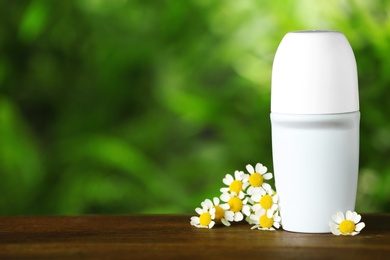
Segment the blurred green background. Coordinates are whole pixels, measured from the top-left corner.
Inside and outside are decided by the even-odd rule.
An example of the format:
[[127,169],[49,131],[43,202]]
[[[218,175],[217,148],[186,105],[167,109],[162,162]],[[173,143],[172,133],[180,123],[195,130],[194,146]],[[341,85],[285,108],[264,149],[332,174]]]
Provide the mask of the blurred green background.
[[390,59],[390,1],[241,0],[46,0],[16,1],[0,0],[0,215],[77,214],[190,213],[206,198],[218,196],[224,174],[245,169],[245,164],[261,162],[272,172],[270,121],[270,82],[273,57],[281,39],[289,31],[308,29],[329,29],[342,31],[348,38],[354,50],[358,65],[361,109],[361,152],[357,211],[362,212],[390,212]]

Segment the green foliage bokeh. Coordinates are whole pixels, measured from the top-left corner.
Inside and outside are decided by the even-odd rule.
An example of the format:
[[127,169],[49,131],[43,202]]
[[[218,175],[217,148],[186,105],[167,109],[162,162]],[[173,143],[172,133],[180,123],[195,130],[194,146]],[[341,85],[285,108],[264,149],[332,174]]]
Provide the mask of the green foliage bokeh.
[[388,162],[390,147],[390,75],[390,1],[375,1],[245,0],[187,0],[93,0],[51,1],[47,0],[13,1],[0,0],[0,215],[68,214],[190,213],[206,198],[218,196],[224,174],[245,169],[245,164],[261,162],[272,171],[270,123],[270,82],[273,57],[281,39],[289,31],[309,29],[329,29],[344,32],[353,47],[358,65],[361,109],[361,139],[359,184],[357,210],[361,212],[390,212],[390,166]]

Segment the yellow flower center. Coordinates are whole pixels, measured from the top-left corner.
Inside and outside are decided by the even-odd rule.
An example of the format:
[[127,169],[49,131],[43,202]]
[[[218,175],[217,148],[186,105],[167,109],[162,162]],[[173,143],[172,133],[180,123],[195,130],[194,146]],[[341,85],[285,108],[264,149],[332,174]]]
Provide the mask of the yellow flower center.
[[265,195],[261,198],[259,203],[263,209],[267,209],[265,210],[271,209],[272,205],[273,205],[273,201],[271,196],[267,194]]
[[353,221],[349,220],[344,220],[340,223],[339,228],[341,233],[343,234],[347,234],[352,233],[355,229],[355,223]]
[[239,194],[240,191],[242,191],[242,185],[243,185],[242,181],[238,180],[234,180],[230,185],[229,188],[231,192],[236,192],[234,193]]
[[202,213],[200,216],[200,225],[204,226],[208,226],[211,222],[211,216],[209,212],[204,212],[206,213]]
[[268,218],[266,214],[262,215],[259,219],[260,225],[262,228],[271,228],[273,226],[274,220],[272,216],[272,218]]
[[256,172],[252,174],[251,174],[249,178],[249,182],[251,186],[256,187],[260,187],[263,183],[264,179],[263,181],[263,176],[260,174]]
[[216,221],[220,221],[224,216],[225,212],[224,209],[223,209],[219,206],[214,206],[215,210],[216,210],[215,213],[215,219]]
[[230,207],[230,210],[233,212],[237,212],[241,211],[241,210],[243,206],[243,204],[240,198],[236,197],[231,197],[233,198],[229,199],[228,203]]

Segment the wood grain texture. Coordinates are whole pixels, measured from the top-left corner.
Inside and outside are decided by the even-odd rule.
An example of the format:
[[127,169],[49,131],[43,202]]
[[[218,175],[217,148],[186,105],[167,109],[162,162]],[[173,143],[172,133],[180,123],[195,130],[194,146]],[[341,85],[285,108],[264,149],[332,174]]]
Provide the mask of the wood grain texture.
[[50,216],[28,217],[0,217],[0,259],[15,258],[57,259],[62,258],[147,259],[153,258],[160,259],[181,259],[189,257],[199,259],[242,259],[246,258],[271,259],[295,259],[299,258],[310,259],[359,259],[363,258],[378,259],[390,259],[390,214],[365,214],[362,219],[366,224],[366,228],[358,235],[354,237],[336,236],[329,234],[305,234],[288,232],[280,230],[274,232],[254,230],[245,222],[234,224],[230,227],[217,226],[210,230],[191,227],[189,215],[135,215],[119,216],[97,215],[56,217]]

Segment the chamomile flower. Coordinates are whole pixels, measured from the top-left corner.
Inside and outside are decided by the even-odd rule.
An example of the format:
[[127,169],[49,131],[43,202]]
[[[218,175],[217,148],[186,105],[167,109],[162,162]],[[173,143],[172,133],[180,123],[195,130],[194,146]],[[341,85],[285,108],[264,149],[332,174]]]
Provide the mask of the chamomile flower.
[[226,226],[230,226],[230,221],[231,223],[234,219],[234,213],[231,211],[229,211],[230,207],[228,203],[220,204],[219,198],[215,197],[214,196],[213,201],[206,199],[202,204],[202,206],[206,206],[209,208],[213,207],[214,209],[215,207],[215,222],[220,222]]
[[235,171],[234,176],[234,177],[230,174],[226,174],[222,181],[223,181],[224,184],[228,186],[229,187],[224,187],[219,190],[223,193],[229,192],[233,192],[237,194],[244,191],[248,185],[247,180],[246,173],[245,175],[243,171]]
[[349,235],[353,236],[357,234],[365,227],[365,223],[363,222],[358,223],[361,219],[361,215],[355,212],[349,211],[347,211],[344,219],[344,214],[341,212],[336,213],[332,218],[333,222],[329,222],[330,229],[333,234],[338,236],[339,235]]
[[267,173],[267,167],[263,166],[261,163],[257,163],[254,168],[252,165],[248,164],[246,168],[249,173],[249,176],[248,174],[244,175],[245,180],[243,180],[247,182],[249,187],[247,191],[247,195],[252,195],[256,193],[259,193],[265,190],[271,189],[271,185],[263,181],[267,180],[271,180],[273,176],[272,173]]
[[245,214],[246,216],[250,215],[250,206],[246,203],[248,203],[248,199],[242,191],[238,193],[238,195],[234,192],[226,192],[222,193],[220,197],[222,201],[226,202],[230,207],[228,211],[232,212],[234,221],[238,222],[239,221],[243,220]]
[[251,196],[251,200],[253,204],[252,209],[253,212],[255,212],[261,208],[265,210],[268,210],[277,211],[279,207],[278,204],[279,197],[278,196],[272,189],[267,189],[269,190],[262,190],[261,193],[256,193]]
[[260,230],[268,230],[273,231],[279,228],[280,226],[281,218],[279,215],[278,211],[269,210],[267,211],[261,208],[249,217],[252,219],[252,223],[255,224],[251,229],[255,229],[256,228]]
[[215,224],[215,218],[216,208],[214,208],[212,203],[211,202],[211,201],[206,199],[205,201],[201,203],[202,208],[196,208],[195,211],[200,215],[191,217],[191,225],[192,225],[198,228],[207,228],[211,229]]

